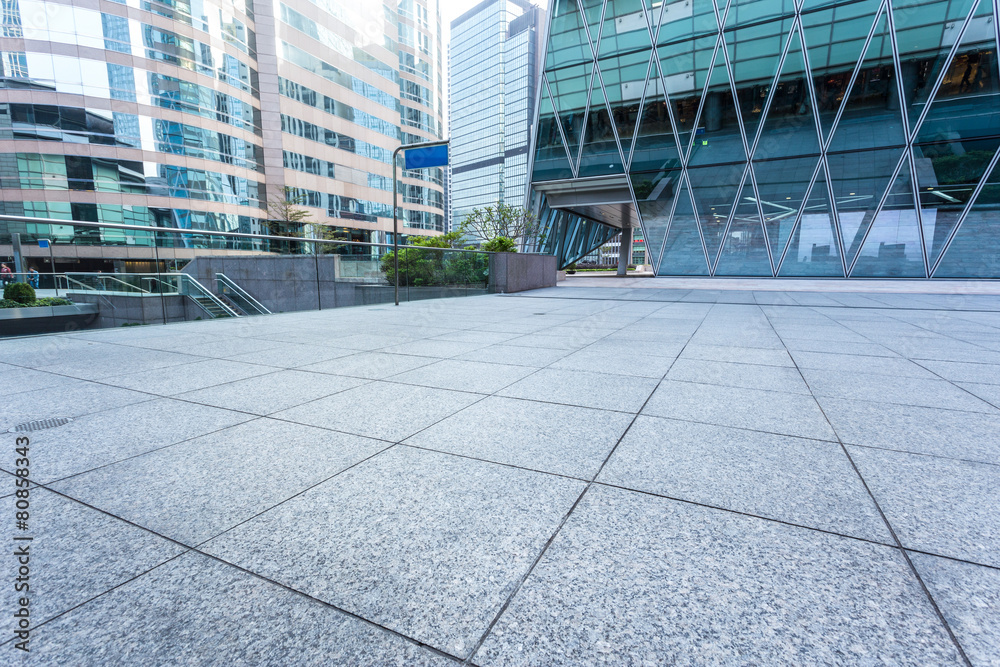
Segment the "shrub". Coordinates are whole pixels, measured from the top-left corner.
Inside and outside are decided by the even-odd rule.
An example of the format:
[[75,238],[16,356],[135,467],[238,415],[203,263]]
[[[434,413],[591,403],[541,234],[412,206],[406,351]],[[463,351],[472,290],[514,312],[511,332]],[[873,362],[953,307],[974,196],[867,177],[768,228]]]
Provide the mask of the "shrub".
[[9,299],[2,299],[0,302],[0,308],[14,308],[23,307],[22,303]]
[[50,306],[73,305],[73,302],[68,299],[59,297],[42,297],[44,298],[38,299],[30,304],[32,306]]
[[512,239],[503,236],[499,236],[486,242],[482,246],[482,250],[490,252],[517,252],[516,245]]
[[576,263],[572,263],[568,265],[567,265],[565,269],[568,275],[569,274],[575,274],[577,266]]
[[23,305],[27,305],[36,300],[36,295],[34,290],[28,283],[10,283],[5,287],[3,295],[4,299],[8,299],[16,301]]

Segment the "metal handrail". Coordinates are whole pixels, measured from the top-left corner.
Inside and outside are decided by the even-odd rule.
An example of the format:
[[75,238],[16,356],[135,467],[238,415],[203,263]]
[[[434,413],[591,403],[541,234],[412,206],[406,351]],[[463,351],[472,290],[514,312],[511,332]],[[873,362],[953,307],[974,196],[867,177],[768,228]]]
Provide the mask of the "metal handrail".
[[220,291],[224,293],[226,288],[230,289],[242,299],[248,302],[251,307],[257,311],[257,314],[271,314],[271,311],[264,306],[241,287],[223,273],[215,273],[217,283],[220,284]]
[[[122,280],[112,275],[100,273],[82,272],[74,272],[64,274],[69,281],[69,275],[85,276],[94,278],[96,280],[106,284],[109,281],[125,286],[127,289],[120,291],[131,292],[138,292],[146,294],[151,293],[146,290]],[[74,282],[83,285],[82,281],[74,280]],[[137,274],[128,274],[132,276]],[[116,290],[107,290],[111,292]]]
[[241,317],[234,310],[222,301],[193,277],[187,274],[181,273],[167,274],[178,279],[179,293],[191,296],[181,288],[181,282],[188,282],[188,291],[192,285],[196,288],[196,291],[200,292],[199,296],[206,297],[232,317]]
[[117,308],[111,300],[99,290],[94,289],[93,287],[69,277],[67,274],[52,274],[57,287],[58,289],[58,279],[61,277],[66,280],[66,285],[65,290],[69,295],[70,287],[70,282],[75,283],[88,292],[93,292],[110,306],[113,310],[117,310]]

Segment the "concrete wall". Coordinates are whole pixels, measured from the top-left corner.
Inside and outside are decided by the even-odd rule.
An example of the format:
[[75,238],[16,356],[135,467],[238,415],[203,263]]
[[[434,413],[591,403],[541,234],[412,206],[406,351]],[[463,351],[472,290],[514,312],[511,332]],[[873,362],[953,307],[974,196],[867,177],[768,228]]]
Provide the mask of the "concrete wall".
[[302,255],[297,256],[263,257],[197,257],[182,270],[192,276],[213,293],[219,294],[214,274],[222,272],[272,312],[282,312],[323,309],[360,305],[355,293],[356,283],[339,278],[340,255]]
[[[90,303],[98,306],[99,314],[92,327],[101,328],[119,327],[125,324],[161,324],[165,322],[191,321],[197,318],[210,319],[197,303],[185,296],[175,295],[162,296],[154,294],[144,295],[105,294],[95,291],[73,292],[67,296],[75,303]],[[164,321],[164,310],[167,316]]]
[[557,281],[557,259],[554,255],[510,253],[498,253],[490,256],[489,281],[489,292],[494,293],[512,293],[541,288],[555,286]]

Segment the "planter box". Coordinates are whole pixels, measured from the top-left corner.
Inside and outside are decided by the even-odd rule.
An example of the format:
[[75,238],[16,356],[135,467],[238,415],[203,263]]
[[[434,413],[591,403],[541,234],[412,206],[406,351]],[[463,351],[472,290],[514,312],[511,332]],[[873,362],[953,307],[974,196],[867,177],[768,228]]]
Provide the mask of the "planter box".
[[494,293],[514,293],[529,290],[555,286],[557,282],[557,259],[554,255],[511,253],[497,253],[490,256],[489,280],[489,292]]
[[47,306],[0,309],[0,337],[7,336],[71,331],[90,326],[97,319],[99,310],[95,304],[76,304],[72,305]]

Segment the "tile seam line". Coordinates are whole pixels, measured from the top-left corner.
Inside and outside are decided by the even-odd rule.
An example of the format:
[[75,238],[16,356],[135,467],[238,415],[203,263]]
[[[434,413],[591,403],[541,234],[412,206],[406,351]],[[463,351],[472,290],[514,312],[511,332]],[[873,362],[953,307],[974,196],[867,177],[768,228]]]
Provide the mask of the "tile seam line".
[[[170,557],[135,575],[83,601],[48,618],[33,626],[32,631],[41,628],[54,621],[112,592],[137,580],[162,566],[167,564],[193,551],[190,546],[178,545],[183,547],[180,553]],[[0,646],[5,646],[17,640],[17,636],[1,643]]]
[[[464,664],[473,664],[473,660],[484,644],[496,625],[505,613],[534,570],[544,557],[550,547],[603,470],[605,466],[629,432],[643,410],[688,344],[707,319],[712,309],[708,308],[704,314],[698,326],[689,338],[655,387],[650,391],[642,405],[634,414],[629,424],[606,456],[591,480],[587,483],[526,571],[517,582],[469,654]],[[650,316],[646,314],[640,321]]]
[[[944,307],[902,307],[882,305],[860,306],[846,303],[837,305],[829,304],[818,306],[814,304],[759,304],[754,302],[709,300],[653,299],[630,299],[618,297],[615,301],[626,303],[702,304],[711,305],[734,305],[779,308],[830,308],[848,310],[891,310],[923,312],[957,312],[996,313],[997,309],[960,309]],[[535,297],[520,297],[535,299],[553,299],[587,301],[607,301],[611,297],[559,296],[561,297],[537,296]],[[924,296],[950,296],[947,294],[929,293]],[[816,292],[815,294],[829,294],[825,292]],[[992,297],[997,295],[974,295]],[[585,288],[570,288],[574,289],[587,289]],[[621,288],[606,288],[610,289],[623,289]]]
[[[249,419],[228,426],[224,426],[216,429],[157,447],[119,459],[98,465],[88,469],[72,473],[65,476],[43,482],[37,482],[30,480],[32,484],[44,485],[55,484],[86,474],[153,453],[174,447],[199,438],[216,434],[234,427],[247,424],[265,417],[255,415]],[[0,471],[13,475],[13,473],[5,468],[0,467]]]
[[[837,439],[841,449],[883,521],[895,544],[921,589],[962,660],[967,667],[973,667],[972,663],[923,579],[902,544],[896,532],[884,512],[874,494],[828,416],[817,398],[813,394],[813,400]],[[796,368],[805,383],[809,386],[808,382],[796,363]],[[780,336],[775,329],[775,334],[783,341]],[[765,312],[765,314],[770,324],[770,319]]]
[[[47,620],[35,627],[39,627],[63,615],[81,607],[107,594],[114,590],[143,576],[169,562],[189,553],[196,553],[261,580],[286,590],[298,596],[305,598],[395,636],[419,647],[428,649],[455,662],[461,662],[461,659],[398,631],[394,630],[334,604],[315,597],[307,593],[225,560],[208,552],[202,551],[199,547],[227,531],[192,546],[129,520],[43,485],[37,484],[41,488],[119,521],[181,547],[184,551],[138,575],[107,590]],[[390,446],[366,458],[367,460],[391,448]],[[306,489],[294,495],[299,495],[310,489]],[[349,469],[345,468],[334,476]]]
[[[195,552],[309,599],[402,638],[416,645],[430,649],[459,663],[461,659],[432,646],[326,601],[322,600],[265,576],[225,560],[201,549],[203,545],[250,521],[288,501],[393,448],[397,444],[392,444],[308,487],[251,517],[235,525],[192,546],[176,538],[171,537],[91,504],[43,484],[31,482],[36,486],[72,502],[76,503],[181,547],[186,550],[149,570],[153,569],[187,553]],[[60,614],[66,613],[102,596],[127,582],[123,582]],[[132,581],[147,573],[143,573],[129,580]]]

